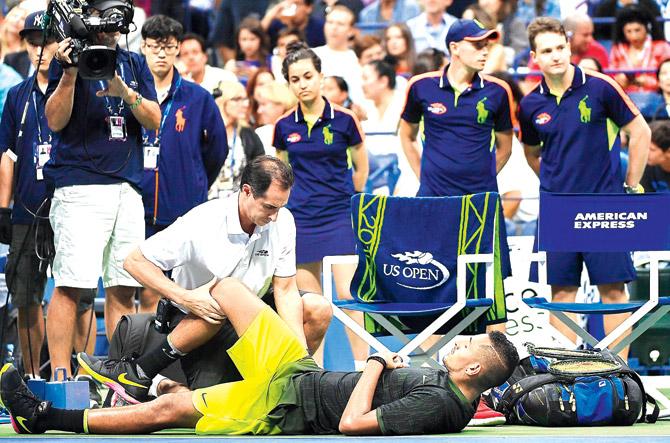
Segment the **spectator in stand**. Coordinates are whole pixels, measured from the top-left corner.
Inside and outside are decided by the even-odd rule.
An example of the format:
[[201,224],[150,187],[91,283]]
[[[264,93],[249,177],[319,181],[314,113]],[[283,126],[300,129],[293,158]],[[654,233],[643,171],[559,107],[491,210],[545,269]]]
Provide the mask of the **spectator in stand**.
[[222,82],[236,82],[237,78],[232,72],[219,68],[211,66],[207,63],[208,58],[204,39],[200,35],[188,33],[184,35],[181,45],[179,61],[180,61],[180,74],[187,80],[195,82],[213,94],[216,88],[220,90],[219,85]]
[[383,61],[373,61],[363,66],[363,91],[367,100],[362,103],[368,119],[362,122],[362,126],[365,133],[387,133],[368,137],[366,144],[369,153],[373,156],[392,154],[397,156],[401,173],[394,195],[415,196],[418,190],[419,183],[408,162],[403,152],[396,131],[405,100],[405,92],[397,90],[395,86],[396,78],[392,66]]
[[279,118],[296,105],[297,99],[285,83],[274,81],[256,89],[258,108],[257,128],[255,131],[261,140],[265,150],[265,154],[275,156],[276,151],[272,143],[274,124]]
[[[628,6],[635,5],[646,12],[651,17],[655,18],[660,16],[660,10],[655,0],[603,0],[597,7],[595,14],[592,14],[593,17],[604,17],[609,18],[616,17],[619,10]],[[600,41],[605,40],[613,40],[616,32],[614,25],[607,23],[605,24],[598,24],[595,28],[595,38]],[[653,19],[650,33],[653,40],[658,40],[663,39],[663,33],[660,25]]]
[[221,87],[222,94],[216,101],[224,121],[229,147],[229,152],[225,162],[209,192],[209,198],[225,198],[234,193],[239,187],[240,176],[245,165],[258,156],[264,155],[264,149],[261,141],[247,122],[249,100],[244,86],[238,82],[222,82]]
[[24,25],[24,21],[28,14],[28,11],[20,5],[13,8],[9,11],[0,25],[0,53],[4,56],[14,53],[17,53],[25,50],[25,46],[19,34]]
[[269,70],[267,67],[263,67],[254,72],[247,82],[246,87],[247,95],[250,101],[249,106],[249,123],[254,127],[258,127],[258,118],[257,114],[258,104],[257,90],[261,87],[275,81],[274,75]]
[[313,0],[283,0],[267,10],[261,22],[262,27],[268,32],[270,39],[270,47],[276,46],[279,33],[282,29],[287,28],[296,29],[300,31],[304,37],[305,42],[311,47],[323,46],[326,42],[324,31],[324,20],[312,15],[313,7]]
[[326,22],[324,26],[324,31],[326,38],[326,45],[314,48],[314,52],[321,59],[323,76],[340,76],[347,82],[351,99],[356,102],[360,102],[363,98],[361,86],[361,69],[354,51],[349,48],[349,44],[354,35],[354,14],[347,8],[341,5],[332,7],[326,18]]
[[247,17],[253,15],[261,18],[268,8],[270,0],[215,0],[218,7],[216,14],[214,26],[209,36],[209,40],[216,49],[219,57],[219,65],[223,66],[227,61],[235,57],[235,34],[240,23]]
[[286,46],[292,42],[305,40],[299,30],[290,28],[284,28],[279,31],[277,42],[270,60],[271,70],[276,81],[285,82],[285,80],[281,72],[283,60],[286,55]]
[[651,134],[651,142],[647,164],[641,182],[646,192],[670,192],[670,122],[666,121],[656,121],[650,124]]
[[269,44],[266,32],[262,29],[259,19],[249,17],[243,20],[238,29],[236,36],[236,56],[234,60],[230,60],[225,64],[225,69],[231,71],[239,78],[244,78],[249,79],[257,69],[268,65]]
[[370,4],[372,0],[316,0],[314,2],[314,6],[312,15],[323,20],[332,7],[336,5],[340,5],[350,9],[358,21],[360,14],[366,5]]
[[602,73],[603,69],[599,61],[595,58],[589,57],[582,58],[578,64],[578,66],[582,69],[587,69],[598,72]]
[[366,120],[367,116],[363,108],[359,105],[352,102],[349,96],[349,91],[347,83],[342,77],[336,76],[329,76],[324,78],[322,86],[322,95],[330,102],[351,110],[353,111],[361,122]]
[[437,71],[443,69],[446,65],[448,61],[445,54],[440,50],[432,48],[428,48],[418,54],[412,75],[413,76],[419,75],[428,72]]
[[433,48],[441,50],[445,55],[447,52],[445,41],[447,33],[450,27],[457,19],[457,18],[447,13],[446,9],[452,2],[452,0],[423,0],[424,12],[407,21],[407,25],[411,32],[414,42],[415,51],[420,52],[428,48]]
[[381,39],[375,35],[361,35],[356,38],[354,42],[353,49],[359,61],[360,66],[363,66],[375,60],[381,60],[384,58],[385,54]]
[[[614,42],[610,55],[610,68],[615,69],[656,69],[663,60],[670,57],[670,45],[664,40],[652,40],[652,36],[649,32],[652,28],[653,18],[643,9],[633,5],[618,10],[615,28],[616,32]],[[655,75],[650,73],[631,74],[625,73],[619,73],[614,76],[615,80],[622,86],[627,93],[636,92],[653,92],[658,90],[658,81]]]
[[182,0],[150,0],[150,13],[147,15],[164,15],[173,18],[181,23],[184,23],[185,14],[184,1]]
[[414,66],[416,53],[411,32],[405,23],[396,23],[386,28],[384,33],[383,46],[388,56],[392,57],[395,62],[395,68],[396,74],[408,78],[410,77]]
[[593,38],[594,28],[592,19],[586,14],[577,13],[566,17],[563,24],[569,39],[571,51],[571,62],[578,65],[582,59],[588,57],[596,59],[603,70],[609,68],[609,58],[606,49],[597,41]]
[[660,64],[657,70],[657,78],[659,86],[659,91],[649,108],[651,108],[647,114],[644,108],[641,111],[647,120],[666,120],[670,119],[670,59],[665,59]]
[[478,0],[478,5],[493,19],[495,26],[502,34],[502,45],[512,49],[514,54],[518,54],[528,49],[528,44],[526,32],[526,26],[528,25],[515,16],[517,0]]
[[531,22],[535,17],[546,16],[561,19],[561,5],[559,0],[519,0],[517,3],[517,8],[514,16],[521,22],[527,24]]
[[359,15],[359,23],[380,23],[384,22],[395,23],[404,23],[411,18],[415,17],[420,14],[421,10],[415,0],[375,0],[364,8]]

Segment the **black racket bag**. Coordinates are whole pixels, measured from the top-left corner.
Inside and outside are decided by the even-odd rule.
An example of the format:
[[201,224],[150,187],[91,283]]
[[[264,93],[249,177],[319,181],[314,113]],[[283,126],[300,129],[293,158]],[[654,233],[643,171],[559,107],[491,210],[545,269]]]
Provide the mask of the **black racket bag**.
[[[646,394],[641,379],[622,359],[606,350],[576,351],[547,348],[538,348],[528,345],[530,356],[523,359],[505,384],[490,390],[488,401],[498,411],[505,414],[508,424],[513,424],[556,427],[579,426],[623,426],[641,422],[654,423],[658,417],[659,410],[654,400]],[[647,402],[653,405],[653,413],[647,414]]]

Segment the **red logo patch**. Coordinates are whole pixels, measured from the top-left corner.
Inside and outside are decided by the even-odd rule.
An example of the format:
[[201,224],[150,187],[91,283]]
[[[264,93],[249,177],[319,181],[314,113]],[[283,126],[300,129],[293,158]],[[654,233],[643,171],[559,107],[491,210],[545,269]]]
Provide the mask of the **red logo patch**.
[[301,137],[299,133],[290,133],[292,134],[288,135],[287,140],[288,143],[296,143],[300,141],[301,139]]
[[552,118],[550,114],[549,114],[545,112],[538,115],[535,120],[535,124],[542,125],[546,124],[551,121]]
[[446,113],[447,109],[445,105],[441,103],[437,102],[433,103],[428,106],[427,110],[436,115],[440,115]]

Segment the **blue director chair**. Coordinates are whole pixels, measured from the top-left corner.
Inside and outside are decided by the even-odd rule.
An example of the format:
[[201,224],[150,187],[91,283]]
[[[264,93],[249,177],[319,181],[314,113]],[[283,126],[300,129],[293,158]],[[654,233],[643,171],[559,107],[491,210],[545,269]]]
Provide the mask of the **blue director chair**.
[[[650,251],[650,299],[617,304],[593,303],[553,303],[542,297],[525,298],[524,302],[531,307],[548,310],[573,331],[588,345],[599,348],[608,348],[630,328],[636,324],[634,331],[610,350],[617,354],[670,311],[670,297],[659,297],[659,261],[670,259],[670,194],[645,194],[637,195],[615,194],[564,194],[540,193],[540,214],[538,220],[538,252],[532,255],[531,260],[538,262],[539,283],[546,284],[546,252],[617,252]],[[565,312],[581,314],[608,314],[631,313],[632,315],[601,340],[597,340],[580,325],[571,319]]]
[[[412,355],[412,364],[420,364],[424,361],[436,368],[440,365],[430,357],[457,335],[465,331],[495,305],[493,296],[495,283],[494,275],[500,276],[498,237],[502,224],[500,218],[500,201],[497,193],[485,193],[459,197],[423,198],[390,197],[366,194],[352,196],[352,216],[357,248],[357,256],[330,256],[323,259],[323,280],[324,295],[332,304],[335,317],[378,352],[389,349],[375,337],[379,335],[393,335],[404,344],[397,352],[404,356]],[[333,300],[332,265],[357,262],[357,269],[351,285],[352,300]],[[424,353],[419,348],[421,344],[445,325],[449,327],[442,339]],[[341,309],[360,311],[372,318],[378,325],[366,321],[366,327],[361,327]],[[409,317],[427,317],[426,326],[419,330],[409,329],[402,319]],[[407,336],[415,333],[414,339]]]

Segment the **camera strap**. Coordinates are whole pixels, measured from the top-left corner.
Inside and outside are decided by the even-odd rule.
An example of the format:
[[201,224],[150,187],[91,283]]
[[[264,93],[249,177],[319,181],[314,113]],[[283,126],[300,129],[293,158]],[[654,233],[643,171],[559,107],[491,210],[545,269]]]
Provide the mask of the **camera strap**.
[[52,136],[50,130],[48,133],[48,139],[45,141],[42,136],[42,131],[40,117],[36,101],[36,92],[34,89],[31,95],[36,122],[38,142],[34,149],[33,155],[35,160],[36,178],[39,181],[43,180],[43,169],[50,158],[51,149],[52,145],[51,144]]

